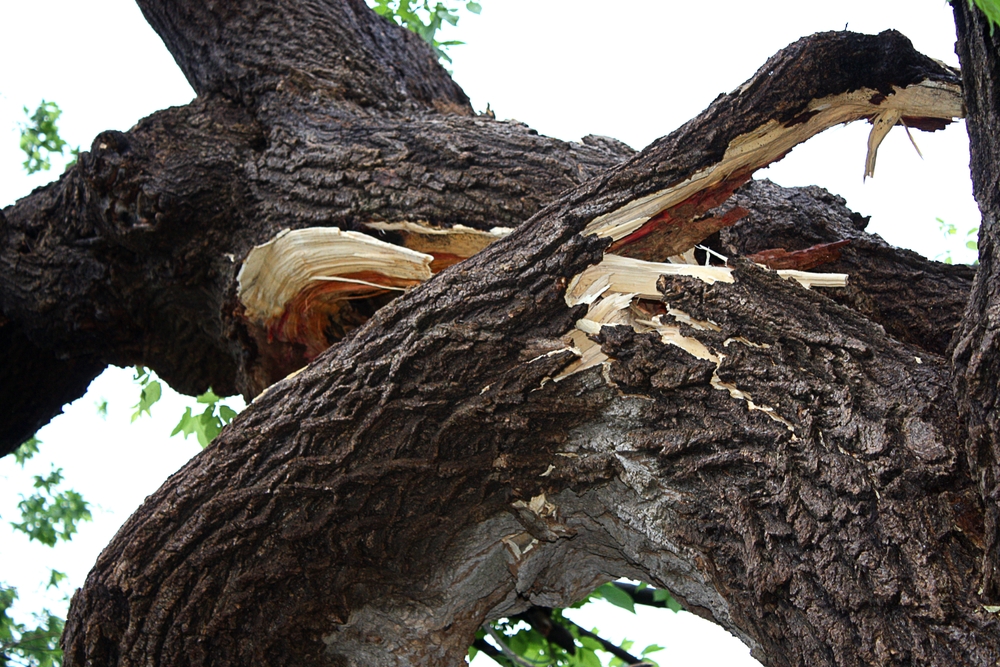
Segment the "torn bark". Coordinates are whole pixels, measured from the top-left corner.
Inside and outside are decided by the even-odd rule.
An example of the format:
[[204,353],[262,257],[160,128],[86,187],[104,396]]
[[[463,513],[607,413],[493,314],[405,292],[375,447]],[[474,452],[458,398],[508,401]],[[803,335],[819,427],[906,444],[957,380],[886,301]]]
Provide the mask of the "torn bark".
[[[248,330],[235,275],[251,250],[286,229],[325,226],[363,232],[373,222],[518,229],[389,304],[294,377],[276,382],[205,451],[165,484],[123,527],[74,599],[64,639],[67,664],[458,664],[482,621],[537,606],[560,607],[612,576],[632,576],[667,587],[685,606],[735,632],[768,665],[993,664],[1000,655],[996,622],[970,593],[987,539],[976,471],[963,455],[949,368],[924,329],[901,341],[881,326],[889,295],[838,302],[735,258],[728,283],[665,275],[655,286],[665,312],[677,311],[677,335],[707,350],[701,357],[632,327],[598,326],[590,338],[604,357],[595,367],[553,381],[579,358],[566,339],[589,309],[565,300],[574,279],[605,259],[608,246],[659,262],[704,240],[720,249],[750,244],[755,210],[733,228],[734,215],[712,213],[749,174],[827,122],[897,114],[929,127],[959,108],[956,74],[920,55],[900,35],[813,35],[777,55],[745,87],[716,101],[702,116],[620,165],[628,152],[605,140],[572,146],[536,136],[524,127],[466,115],[463,98],[413,43],[352,0],[257,11],[257,2],[224,9],[176,0],[143,7],[202,97],[189,107],[161,112],[128,133],[102,134],[74,172],[4,212],[1,256],[4,321],[51,351],[52,366],[120,357],[167,369],[181,386],[230,386],[255,394],[304,352],[288,342],[282,358]],[[830,195],[807,189],[776,198],[824,207],[851,221]],[[941,277],[953,303],[969,276],[928,269],[927,293]],[[7,420],[11,434],[48,417],[50,405]],[[314,22],[326,38],[303,44],[291,34]],[[758,249],[808,247],[785,242],[769,232]],[[87,267],[73,283],[56,279],[64,266]],[[919,264],[868,241],[887,262]],[[841,261],[866,239],[856,226]],[[399,49],[415,49],[413,63],[393,64]],[[800,238],[820,233],[803,223]]]

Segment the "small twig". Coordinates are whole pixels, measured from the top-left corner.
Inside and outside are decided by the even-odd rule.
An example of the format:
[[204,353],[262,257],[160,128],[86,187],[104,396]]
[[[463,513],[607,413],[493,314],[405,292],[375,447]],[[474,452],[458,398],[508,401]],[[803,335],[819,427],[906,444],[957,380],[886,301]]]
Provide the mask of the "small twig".
[[603,646],[605,650],[611,653],[616,657],[631,665],[636,665],[644,663],[644,659],[634,656],[618,646],[594,633],[587,630],[569,619],[564,618],[564,620],[574,626],[580,634],[596,640]]
[[485,632],[496,642],[500,650],[506,657],[522,667],[538,667],[535,664],[520,656],[509,647],[492,627],[489,623],[485,623],[482,627]]
[[[477,638],[472,645],[474,648],[490,657],[500,664],[505,665],[507,664],[506,659],[503,658],[501,650],[499,649],[482,638]],[[500,658],[503,662],[496,659]]]
[[614,582],[614,586],[626,593],[632,598],[634,603],[649,606],[663,608],[670,608],[666,600],[657,600],[655,596],[657,589],[648,586],[640,589],[638,585],[621,582]]

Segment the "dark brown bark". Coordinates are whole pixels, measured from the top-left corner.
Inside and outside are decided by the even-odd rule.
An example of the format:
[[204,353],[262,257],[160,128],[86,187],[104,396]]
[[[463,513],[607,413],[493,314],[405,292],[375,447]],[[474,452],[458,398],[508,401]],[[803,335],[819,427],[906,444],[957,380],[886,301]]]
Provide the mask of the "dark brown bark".
[[[315,120],[290,112],[285,127],[266,131],[242,109],[214,96],[146,118],[131,133],[105,132],[66,176],[5,211],[0,259],[6,280],[0,288],[0,303],[13,341],[19,327],[33,348],[3,348],[11,360],[30,356],[33,364],[1,363],[10,375],[0,387],[0,403],[10,408],[2,451],[12,450],[85,389],[88,382],[108,364],[150,366],[179,391],[196,394],[212,386],[219,394],[244,393],[248,399],[301,364],[270,372],[234,315],[233,282],[247,251],[284,229],[328,224],[354,230],[369,220],[431,220],[443,225],[459,223],[476,227],[516,226],[560,192],[621,161],[627,149],[605,141],[569,144],[542,137],[522,125],[454,115],[398,119],[358,117],[349,124],[328,116]],[[49,380],[24,406],[25,389],[42,378]]]
[[[812,128],[816,100],[860,90],[872,118],[923,80],[954,88],[957,75],[915,52],[903,36],[829,33],[802,40],[769,61],[748,84],[638,155],[607,138],[568,144],[541,137],[522,125],[472,116],[464,96],[416,39],[366,11],[359,0],[227,4],[144,0],[139,3],[200,95],[192,105],[155,114],[128,133],[104,133],[65,177],[0,213],[1,404],[20,406],[0,423],[3,449],[13,448],[106,363],[145,363],[184,390],[267,391],[209,448],[173,477],[126,523],[74,598],[64,640],[67,665],[458,664],[482,621],[531,608],[563,606],[612,576],[632,576],[668,588],[685,606],[738,634],[765,665],[986,665],[1000,659],[998,623],[974,593],[995,531],[990,413],[981,409],[996,383],[954,395],[991,363],[961,366],[989,339],[969,334],[970,309],[956,350],[957,376],[943,353],[962,318],[972,279],[970,270],[930,263],[864,233],[864,220],[823,190],[745,182],[759,163],[729,161],[748,132]],[[303,355],[290,345],[253,338],[235,293],[235,274],[249,250],[286,228],[332,226],[363,231],[370,220],[519,227],[513,234],[385,306],[296,377],[280,379]],[[596,334],[608,363],[552,382],[579,354],[564,340],[588,307],[566,305],[566,285],[609,250],[658,262],[698,242],[732,257],[734,284],[662,277],[658,286],[668,307],[688,314],[680,333],[705,347],[701,358],[626,326],[606,326]],[[791,251],[846,240],[839,259],[823,268],[852,274],[847,290],[806,290],[738,257],[778,247]],[[650,209],[612,239],[588,233],[610,219],[630,223],[639,205]],[[711,184],[653,206],[694,176],[708,173]],[[26,387],[44,389],[50,400],[3,402]],[[969,457],[959,408],[975,429]],[[914,116],[909,125],[938,126],[938,118]],[[983,302],[981,272],[969,309]]]
[[953,2],[959,38],[958,51],[963,67],[963,81],[968,112],[967,125],[970,137],[971,169],[975,196],[983,217],[979,235],[979,268],[955,345],[953,358],[955,389],[961,417],[968,423],[968,454],[986,503],[986,557],[981,588],[986,599],[996,602],[1000,599],[1000,556],[996,553],[1000,539],[1000,513],[997,502],[1000,497],[1000,419],[997,401],[1000,373],[1000,322],[998,316],[1000,301],[1000,253],[997,222],[1000,217],[1000,142],[996,137],[997,120],[1000,116],[1000,34],[993,30],[981,13],[962,2]]
[[847,273],[850,277],[847,288],[824,290],[824,294],[882,326],[895,338],[937,355],[946,355],[956,328],[965,310],[975,270],[971,267],[929,261],[913,252],[892,247],[879,237],[865,232],[868,218],[848,210],[843,199],[816,187],[788,190],[770,183],[753,181],[735,194],[731,205],[747,208],[748,215],[734,226],[721,230],[717,250],[728,256],[746,256],[776,247],[791,251],[848,240],[848,244],[838,249],[839,259],[821,264],[814,270]]
[[[524,125],[400,108],[377,115],[341,94],[346,88],[369,86],[368,69],[347,83],[351,69],[329,70],[330,81],[306,83],[294,72],[314,66],[315,53],[307,49],[298,70],[279,58],[272,73],[255,75],[247,104],[235,104],[210,91],[241,97],[224,86],[207,88],[188,70],[204,66],[206,29],[224,44],[239,43],[218,72],[260,70],[259,54],[271,48],[274,13],[258,37],[243,21],[258,15],[233,11],[221,19],[209,8],[160,3],[146,10],[160,29],[196,88],[208,92],[191,105],[155,114],[129,133],[104,133],[68,176],[8,210],[0,259],[5,275],[0,302],[12,340],[28,339],[31,348],[10,347],[12,360],[30,354],[33,364],[3,363],[10,375],[0,389],[0,404],[10,406],[0,450],[10,452],[83,390],[88,380],[106,364],[151,366],[180,391],[255,394],[306,361],[301,347],[262,351],[239,319],[231,288],[237,268],[249,249],[283,229],[326,224],[355,230],[369,220],[427,220],[439,225],[516,226],[565,189],[594,176],[631,154],[622,144],[596,137],[580,146],[540,137]],[[802,72],[811,82],[804,95],[825,95],[842,88],[860,53],[883,69],[865,73],[870,86],[885,86],[886,69],[911,47],[891,38],[882,46],[857,43],[854,55],[824,77]],[[723,98],[702,119],[674,134],[674,145],[685,145],[702,136],[701,149],[688,153],[691,171],[718,161],[727,144],[721,134],[704,143],[706,123],[745,103],[741,98]],[[380,51],[382,39],[409,45],[411,37],[382,35],[392,26],[378,22],[339,40],[317,33],[312,44],[328,44],[330,62],[342,62],[343,50]],[[782,119],[796,113],[781,83],[769,80],[753,89],[776,101],[773,116]],[[918,57],[897,74],[901,83],[913,81],[934,64]],[[768,117],[759,110],[729,130],[736,135]],[[196,19],[183,40],[171,27],[186,14]],[[305,2],[295,12],[288,8],[288,30],[302,31],[296,12],[316,10]],[[806,59],[798,52],[786,56],[801,68],[823,58],[822,52]],[[641,179],[622,197],[638,197],[650,190]],[[662,260],[642,247],[655,233],[631,248],[631,253]],[[371,60],[395,68],[396,52]],[[708,203],[678,213],[690,221]],[[317,21],[316,31],[339,25],[339,20]],[[29,404],[24,388],[38,388]],[[242,57],[253,62],[245,67],[232,64]],[[230,36],[222,39],[212,31],[224,28]],[[677,166],[667,182],[686,172]],[[354,17],[354,3],[340,9]]]
[[[232,278],[249,249],[284,228],[326,224],[358,229],[368,220],[429,220],[437,224],[521,225],[515,233],[386,306],[300,374],[271,386],[213,445],[172,478],[127,522],[75,597],[64,639],[67,664],[458,664],[482,621],[535,606],[560,607],[612,575],[634,576],[666,587],[688,607],[734,631],[767,665],[994,664],[1000,655],[996,622],[969,591],[982,572],[983,512],[974,469],[967,464],[941,340],[954,328],[970,276],[897,253],[863,234],[856,218],[822,190],[783,191],[763,183],[740,191],[750,215],[743,226],[712,212],[753,170],[739,167],[708,189],[674,203],[616,241],[629,254],[659,260],[706,238],[731,254],[850,238],[840,261],[871,282],[909,266],[907,314],[934,312],[944,331],[882,327],[894,317],[889,292],[848,294],[841,304],[734,257],[735,284],[662,277],[659,287],[668,305],[714,327],[681,327],[717,360],[707,361],[627,327],[604,327],[597,336],[609,363],[556,382],[550,380],[577,357],[562,339],[587,311],[563,298],[571,278],[599,261],[613,241],[581,231],[724,161],[735,140],[773,121],[780,129],[809,123],[814,99],[869,87],[873,105],[926,78],[950,84],[955,75],[914,52],[900,35],[819,34],[774,57],[742,91],[719,99],[701,116],[618,167],[627,152],[606,140],[575,147],[536,136],[524,127],[451,112],[446,76],[435,71],[377,69],[411,42],[351,2],[295,5],[286,15],[164,3],[144,9],[202,95],[194,105],[156,115],[128,134],[103,134],[75,172],[4,213],[5,316],[63,359],[129,358],[172,369],[183,387],[224,380],[249,391],[269,378],[238,314]],[[280,41],[307,17],[319,27],[361,24],[329,43]],[[823,208],[825,218],[782,233],[783,206]],[[51,277],[71,260],[92,267],[93,277],[67,284]],[[353,79],[344,54],[367,53],[373,64]],[[23,247],[43,278],[32,283],[11,249]],[[82,307],[95,325],[91,334],[72,327]]]
[[430,50],[415,34],[394,28],[388,21],[372,20],[371,11],[362,0],[339,1],[333,13],[330,2],[307,0],[291,3],[258,0],[218,3],[160,2],[141,0],[137,3],[147,19],[161,37],[198,95],[220,94],[266,113],[267,98],[290,85],[314,92],[330,101],[362,111],[388,112],[441,111],[473,115],[467,97],[440,66]]

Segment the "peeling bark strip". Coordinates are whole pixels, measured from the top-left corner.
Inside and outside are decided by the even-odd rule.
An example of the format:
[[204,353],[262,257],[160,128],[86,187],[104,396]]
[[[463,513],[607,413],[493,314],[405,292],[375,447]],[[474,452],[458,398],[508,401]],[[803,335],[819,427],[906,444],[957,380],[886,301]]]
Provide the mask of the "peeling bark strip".
[[[214,214],[230,213],[218,252],[234,255],[208,291],[218,309],[237,312],[235,270],[252,248],[287,228],[427,221],[437,227],[517,226],[520,214],[535,214],[514,232],[393,301],[293,378],[280,381],[141,507],[109,545],[73,601],[63,640],[67,665],[458,665],[482,621],[537,606],[560,607],[616,574],[664,585],[687,607],[736,632],[766,665],[987,665],[1000,659],[998,623],[969,593],[980,574],[983,511],[975,475],[962,455],[949,369],[940,356],[890,337],[877,321],[747,262],[733,261],[732,283],[663,275],[656,286],[663,314],[630,302],[650,330],[596,323],[586,341],[599,344],[603,367],[548,382],[580,359],[563,341],[590,314],[587,304],[567,305],[567,290],[607,257],[608,245],[655,223],[659,226],[626,245],[634,259],[661,261],[718,230],[720,244],[745,242],[713,212],[763,156],[778,157],[786,139],[825,114],[818,101],[849,98],[881,125],[896,112],[912,126],[935,126],[942,110],[895,105],[931,90],[956,104],[956,74],[915,52],[901,35],[824,34],[801,40],[773,58],[749,83],[623,165],[601,171],[626,155],[609,141],[576,148],[535,137],[519,126],[435,114],[435,100],[447,98],[447,76],[431,71],[426,87],[404,59],[394,71],[391,58],[406,41],[354,1],[291,2],[287,11],[164,0],[145,10],[198,90],[236,101],[196,103],[247,115],[250,130]],[[152,160],[177,160],[140,129],[83,158],[81,169],[35,199],[74,194],[135,253],[153,253],[181,230],[187,205],[141,189],[132,170],[153,178]],[[248,387],[278,377],[281,359],[264,357],[238,316],[214,316]],[[29,201],[6,216],[33,254],[23,229],[41,225]],[[699,356],[662,341],[665,325],[705,351]],[[303,43],[297,32],[314,23],[339,39]],[[194,249],[163,261],[165,274],[200,254]],[[821,195],[796,192],[783,197],[820,205]],[[525,171],[516,180],[498,166],[520,163]],[[767,237],[762,248],[802,249]],[[579,184],[556,199],[557,184]],[[593,307],[617,306],[611,294]]]

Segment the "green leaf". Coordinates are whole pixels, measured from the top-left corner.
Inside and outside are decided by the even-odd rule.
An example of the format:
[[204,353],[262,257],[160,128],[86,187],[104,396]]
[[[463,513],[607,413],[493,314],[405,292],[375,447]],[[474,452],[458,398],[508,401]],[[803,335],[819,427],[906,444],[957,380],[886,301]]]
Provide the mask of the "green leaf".
[[586,648],[578,648],[575,655],[575,659],[574,663],[583,667],[603,667],[599,658],[594,650],[584,647]]
[[969,0],[971,8],[974,3],[983,13],[988,18],[992,35],[993,26],[1000,25],[1000,0]]
[[130,421],[134,422],[144,413],[151,416],[151,410],[152,405],[159,401],[162,395],[162,388],[160,383],[155,380],[149,380],[148,374],[141,389],[139,402],[133,406],[135,410]]
[[68,575],[59,571],[52,569],[50,572],[50,578],[48,583],[46,587],[47,589],[56,588],[62,581],[66,580]]
[[653,594],[655,602],[665,602],[667,608],[676,613],[682,610],[683,608],[677,600],[665,589],[656,589]]
[[51,493],[52,489],[60,484],[63,478],[61,468],[57,469],[52,468],[48,477],[34,476],[34,488],[44,489],[47,493]]
[[14,452],[15,462],[23,468],[26,461],[32,458],[39,450],[38,446],[41,442],[36,436],[32,436],[30,439],[21,444],[19,448]]
[[62,112],[56,103],[43,100],[32,115],[26,106],[22,109],[28,117],[29,123],[21,125],[20,147],[27,157],[23,165],[28,174],[50,169],[51,165],[50,155],[55,154],[63,155],[67,143],[59,135],[57,121]]
[[482,10],[481,3],[471,1],[466,3],[466,9],[470,12],[476,14],[480,14]]
[[182,433],[185,439],[190,435],[195,432],[196,427],[192,415],[192,411],[190,407],[185,409],[185,413],[181,416],[180,420],[169,436],[172,437]]
[[197,403],[208,404],[213,405],[221,400],[222,398],[215,394],[210,387],[206,392],[196,397]]
[[627,593],[618,588],[612,583],[607,583],[598,588],[595,592],[612,604],[619,607],[627,610],[634,614],[635,610],[634,602],[631,596]]
[[68,541],[77,531],[79,522],[92,520],[92,516],[88,504],[77,491],[70,490],[62,491],[57,488],[63,479],[61,469],[53,469],[48,477],[35,476],[34,488],[42,490],[27,498],[23,496],[18,505],[22,521],[10,523],[13,528],[27,535],[31,539],[51,547],[59,540]]
[[238,414],[234,409],[227,405],[219,405],[219,411],[222,421],[226,424],[230,423]]

